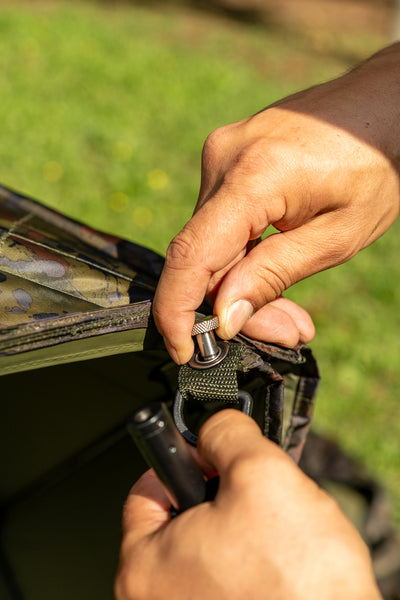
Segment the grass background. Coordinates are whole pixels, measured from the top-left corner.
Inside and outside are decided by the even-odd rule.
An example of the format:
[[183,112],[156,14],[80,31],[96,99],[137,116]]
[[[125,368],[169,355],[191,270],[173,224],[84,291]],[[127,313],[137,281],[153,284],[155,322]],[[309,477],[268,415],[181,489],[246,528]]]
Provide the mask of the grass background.
[[[0,3],[0,181],[95,227],[126,237],[163,253],[171,239],[191,215],[199,186],[201,148],[207,135],[216,127],[246,117],[286,94],[338,75],[379,48],[385,41],[380,32],[307,31],[265,24],[241,23],[227,18],[164,5],[152,10],[130,5],[62,2]],[[393,497],[397,522],[400,527],[400,416],[398,395],[400,383],[399,312],[400,296],[399,227],[396,223],[388,234],[347,264],[319,275],[297,285],[287,294],[307,308],[314,319],[317,333],[313,346],[321,367],[322,380],[315,417],[315,428],[336,438],[386,485]]]

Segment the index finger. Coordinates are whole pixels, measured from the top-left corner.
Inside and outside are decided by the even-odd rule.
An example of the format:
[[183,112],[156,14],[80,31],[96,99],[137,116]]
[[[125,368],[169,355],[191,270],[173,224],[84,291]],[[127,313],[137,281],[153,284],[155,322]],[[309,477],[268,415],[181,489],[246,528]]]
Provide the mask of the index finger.
[[201,305],[208,290],[211,278],[242,255],[249,239],[251,230],[246,219],[240,217],[237,209],[228,208],[226,202],[219,202],[219,198],[215,197],[197,212],[170,244],[167,252],[165,265],[156,292],[153,305],[153,313],[157,327],[164,337],[168,351],[177,363],[183,364],[191,358],[194,348],[191,336],[191,330],[194,323],[194,311]]

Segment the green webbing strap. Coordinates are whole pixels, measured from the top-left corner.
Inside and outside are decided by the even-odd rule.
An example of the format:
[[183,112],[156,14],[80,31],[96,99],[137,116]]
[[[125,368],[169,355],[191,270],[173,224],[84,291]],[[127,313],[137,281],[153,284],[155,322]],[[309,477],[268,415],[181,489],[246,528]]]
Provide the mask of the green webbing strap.
[[246,349],[242,344],[234,343],[229,343],[229,350],[225,359],[220,363],[214,367],[203,369],[198,369],[191,367],[188,363],[182,366],[179,372],[178,387],[184,401],[194,400],[203,402],[212,401],[216,401],[230,403],[239,402],[238,397],[238,387],[237,376],[238,364]]

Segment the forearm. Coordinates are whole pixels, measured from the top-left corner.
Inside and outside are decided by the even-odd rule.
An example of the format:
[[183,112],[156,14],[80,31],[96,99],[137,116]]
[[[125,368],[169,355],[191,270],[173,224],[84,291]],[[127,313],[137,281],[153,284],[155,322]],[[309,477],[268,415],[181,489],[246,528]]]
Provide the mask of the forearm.
[[[400,41],[380,51],[347,73],[333,80],[300,92],[277,102],[272,106],[281,106],[308,114],[334,126],[338,126],[374,147],[381,152],[400,170]],[[342,107],[342,111],[338,112],[338,107]]]
[[[355,98],[356,106],[360,112],[360,121],[364,126],[367,141],[369,140],[391,160],[400,169],[400,43],[396,43],[373,56],[346,76],[351,83]],[[357,93],[369,98],[364,109],[356,99]]]

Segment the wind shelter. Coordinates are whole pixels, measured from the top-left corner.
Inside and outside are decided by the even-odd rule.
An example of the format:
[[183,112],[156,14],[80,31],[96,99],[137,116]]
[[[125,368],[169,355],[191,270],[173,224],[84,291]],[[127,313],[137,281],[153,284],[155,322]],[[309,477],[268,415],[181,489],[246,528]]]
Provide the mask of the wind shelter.
[[[110,600],[118,557],[121,510],[130,487],[146,467],[126,432],[126,421],[135,409],[152,399],[165,401],[171,408],[178,386],[178,368],[170,359],[151,317],[152,300],[164,258],[142,246],[95,230],[0,185],[0,393],[1,403],[0,436],[0,600],[80,600]],[[319,377],[316,362],[309,348],[302,345],[290,350],[240,336],[231,343],[244,346],[237,368],[237,385],[252,395],[255,418],[266,435],[282,446],[295,460],[299,459],[309,426]],[[193,399],[200,421],[212,410],[223,408],[216,401],[200,405]],[[211,312],[206,303],[199,311]]]

